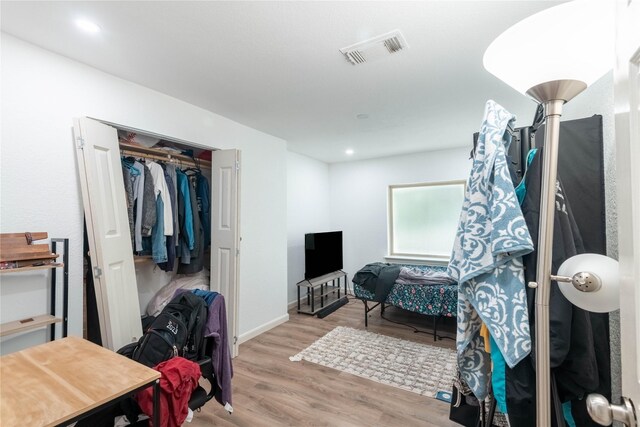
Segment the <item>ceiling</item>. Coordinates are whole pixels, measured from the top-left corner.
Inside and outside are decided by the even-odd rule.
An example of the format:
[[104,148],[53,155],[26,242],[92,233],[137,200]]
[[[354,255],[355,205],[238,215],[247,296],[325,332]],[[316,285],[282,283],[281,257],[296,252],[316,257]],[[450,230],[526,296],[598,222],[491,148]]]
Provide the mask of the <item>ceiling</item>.
[[[519,117],[518,125],[530,124],[536,105],[482,69],[482,54],[494,38],[511,25],[529,15],[558,3],[553,1],[442,1],[408,2],[206,1],[79,1],[1,1],[1,30],[17,37],[96,68],[188,102],[287,141],[289,150],[330,163],[457,147],[470,146],[473,132],[478,131],[486,99],[493,98]],[[350,65],[338,49],[395,29],[401,30],[409,46],[407,50],[359,66]],[[73,21],[81,16],[101,26],[100,33],[91,35],[80,32]],[[513,60],[525,64],[532,59],[533,52],[513,52]],[[352,156],[345,155],[346,148],[355,150]]]

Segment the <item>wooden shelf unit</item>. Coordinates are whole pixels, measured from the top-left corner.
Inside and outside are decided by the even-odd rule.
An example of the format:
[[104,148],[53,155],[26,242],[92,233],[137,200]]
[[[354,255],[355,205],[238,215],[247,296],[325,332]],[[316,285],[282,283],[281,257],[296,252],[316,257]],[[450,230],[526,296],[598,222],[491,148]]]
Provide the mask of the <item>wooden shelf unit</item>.
[[44,314],[20,320],[0,324],[0,337],[13,334],[43,327],[49,325],[62,322],[62,319],[49,314]]
[[37,266],[32,266],[20,267],[14,268],[0,269],[0,273],[14,273],[26,271],[37,270],[47,269],[58,268],[64,267],[64,263],[53,263],[45,265]]
[[[51,251],[56,254],[57,246],[60,242],[64,247],[63,262],[37,266],[27,266],[0,270],[0,273],[18,273],[28,271],[51,269],[50,298],[50,313],[38,315],[0,324],[0,337],[27,331],[44,327],[50,326],[50,341],[55,340],[55,323],[62,323],[62,337],[66,337],[68,329],[68,265],[69,239],[64,238],[51,238]],[[63,292],[62,296],[63,302],[62,312],[62,317],[56,317],[57,275],[56,273],[58,268],[63,268]]]

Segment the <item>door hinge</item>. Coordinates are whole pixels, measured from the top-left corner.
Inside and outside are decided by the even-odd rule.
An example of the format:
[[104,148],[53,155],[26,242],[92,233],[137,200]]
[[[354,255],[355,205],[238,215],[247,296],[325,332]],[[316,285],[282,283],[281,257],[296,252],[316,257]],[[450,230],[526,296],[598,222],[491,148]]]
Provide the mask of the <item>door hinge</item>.
[[240,250],[238,249],[236,249],[236,256],[239,256],[240,252]]
[[236,344],[237,344],[238,340],[238,337],[236,336],[234,336],[234,340],[233,343]]
[[76,138],[77,144],[77,148],[79,149],[83,149],[85,144],[85,142],[83,138],[82,137],[78,137]]
[[101,277],[102,273],[102,271],[100,267],[94,267],[94,277],[97,278]]
[[240,167],[240,164],[238,160],[237,161],[236,159],[235,164],[236,171],[239,171]]

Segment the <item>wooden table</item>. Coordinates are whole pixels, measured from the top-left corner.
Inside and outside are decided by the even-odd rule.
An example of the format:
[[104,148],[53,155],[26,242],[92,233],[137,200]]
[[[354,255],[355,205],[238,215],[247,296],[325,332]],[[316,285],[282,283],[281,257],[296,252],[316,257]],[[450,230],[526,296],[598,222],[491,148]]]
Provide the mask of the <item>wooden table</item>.
[[53,426],[70,423],[86,416],[105,405],[126,397],[131,393],[150,386],[154,386],[154,426],[160,425],[155,418],[159,416],[158,403],[160,373],[156,371],[109,350],[77,337],[67,337],[0,357],[0,427],[29,426]]

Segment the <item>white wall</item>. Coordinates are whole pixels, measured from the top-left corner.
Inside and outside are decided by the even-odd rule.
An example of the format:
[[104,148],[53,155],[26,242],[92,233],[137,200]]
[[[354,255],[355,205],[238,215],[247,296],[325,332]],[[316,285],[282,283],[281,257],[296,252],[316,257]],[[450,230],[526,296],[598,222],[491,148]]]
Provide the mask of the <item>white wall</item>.
[[292,303],[297,302],[297,290],[296,283],[303,279],[305,270],[304,233],[330,231],[329,208],[329,166],[325,163],[296,153],[288,152],[287,157],[287,209],[288,221],[287,225],[288,237],[288,301]]
[[383,257],[387,254],[387,192],[389,184],[398,184],[458,180],[466,180],[470,171],[469,148],[458,148],[454,149],[420,153],[353,162],[332,164],[330,168],[330,190],[331,228],[343,231],[344,268],[351,279],[355,272],[369,262],[384,261]]
[[[0,232],[48,231],[51,236],[70,238],[70,335],[82,334],[82,263],[83,213],[71,129],[73,117],[90,116],[181,139],[214,148],[239,148],[242,152],[240,299],[239,322],[240,338],[287,319],[287,292],[284,284],[287,280],[286,169],[280,166],[286,160],[286,142],[171,97],[113,76],[26,43],[2,33],[2,122],[0,212]],[[44,272],[24,277],[13,274],[2,276],[0,320],[4,322],[45,311]],[[2,352],[43,340],[45,333],[33,333],[28,336],[10,337],[2,342]]]

